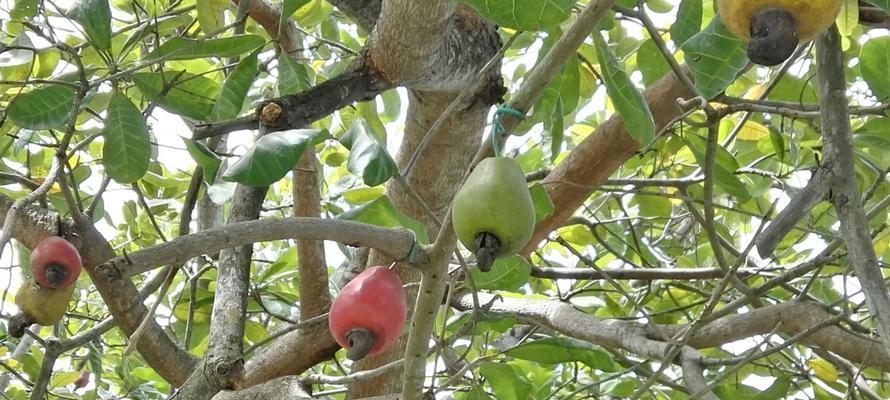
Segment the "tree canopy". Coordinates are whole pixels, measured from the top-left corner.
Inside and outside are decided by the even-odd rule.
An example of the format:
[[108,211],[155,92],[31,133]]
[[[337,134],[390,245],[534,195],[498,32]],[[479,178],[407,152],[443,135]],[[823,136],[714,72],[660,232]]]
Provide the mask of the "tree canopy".
[[[826,14],[791,15],[796,27],[821,25],[801,18],[823,18],[835,24],[814,38],[803,37],[787,60],[769,68],[717,13],[719,0],[169,0],[1,0],[0,11],[0,270],[0,399],[208,399],[357,398],[556,399],[878,399],[890,397],[890,299],[884,271],[890,252],[890,117],[890,1],[814,0]],[[393,347],[350,359],[327,327],[332,302],[350,281],[372,265],[393,269],[404,286],[408,319]],[[48,236],[61,236],[78,250],[84,273],[66,290],[71,265],[30,252]],[[458,238],[453,227],[489,223],[488,214],[458,215],[486,205],[516,219],[499,227],[500,238]],[[476,165],[494,155],[522,171],[469,179]],[[350,321],[382,319],[399,326],[400,307],[377,311],[346,307]],[[461,211],[451,212],[452,201],[465,182],[492,190],[475,190]],[[393,277],[387,275],[383,292],[350,297],[392,305]],[[488,265],[474,247],[517,247]],[[750,3],[782,9],[790,0],[763,0]],[[527,187],[533,208],[516,205]],[[68,305],[58,323],[51,309]]]

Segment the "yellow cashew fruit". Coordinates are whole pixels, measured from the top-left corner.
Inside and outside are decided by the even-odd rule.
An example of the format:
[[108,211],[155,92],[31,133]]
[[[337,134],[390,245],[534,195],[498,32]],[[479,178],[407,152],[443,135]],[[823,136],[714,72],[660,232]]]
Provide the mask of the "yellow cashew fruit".
[[495,259],[513,254],[522,249],[531,238],[535,225],[535,209],[524,175],[520,167],[512,158],[500,157],[491,157],[483,160],[478,164],[455,196],[452,208],[452,220],[457,237],[467,248],[475,253],[479,269],[485,272],[489,270]]
[[723,22],[732,33],[748,42],[748,54],[750,59],[757,64],[768,66],[780,64],[790,57],[799,43],[809,41],[829,28],[834,22],[840,10],[843,0],[717,0],[718,13]]
[[45,326],[50,326],[61,320],[67,309],[76,285],[72,285],[59,289],[55,289],[40,285],[33,278],[29,278],[18,290],[15,296],[15,302],[21,312],[10,319],[9,330],[12,337],[21,337],[27,327],[34,323]]

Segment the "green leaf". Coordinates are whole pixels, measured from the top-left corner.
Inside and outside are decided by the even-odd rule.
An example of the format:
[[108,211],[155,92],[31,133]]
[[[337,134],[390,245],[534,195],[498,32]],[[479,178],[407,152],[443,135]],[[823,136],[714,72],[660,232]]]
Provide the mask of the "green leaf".
[[492,290],[515,291],[528,282],[532,267],[524,257],[517,255],[497,259],[488,272],[484,272],[474,268],[470,272],[475,283],[477,289],[488,290]]
[[30,20],[37,16],[39,8],[39,0],[16,0],[10,14],[9,13],[11,20]]
[[201,142],[185,138],[182,138],[187,150],[193,159],[203,170],[203,180],[209,185],[214,184],[221,162],[221,158],[215,153],[209,149]]
[[354,189],[348,190],[342,193],[342,196],[345,201],[350,204],[359,205],[365,204],[381,196],[386,192],[383,186],[376,186],[374,187],[361,187]]
[[46,48],[38,51],[37,56],[37,65],[34,72],[34,77],[39,78],[49,78],[55,70],[61,58],[59,50],[52,48]]
[[763,391],[757,389],[743,384],[729,383],[717,386],[714,391],[714,394],[721,399],[728,400],[776,400],[783,399],[788,393],[791,383],[791,377],[783,376],[778,378],[770,387]]
[[332,4],[325,0],[311,0],[306,4],[299,7],[296,13],[293,17],[297,20],[300,26],[308,27],[320,24],[327,19],[333,10]]
[[293,168],[307,146],[312,143],[324,132],[315,128],[274,132],[258,139],[252,148],[224,173],[223,180],[253,186],[268,186],[284,177]]
[[506,355],[515,358],[546,364],[554,364],[570,362],[581,362],[592,368],[608,372],[614,372],[618,370],[610,355],[606,352],[588,342],[568,337],[551,337],[522,344],[507,351]]
[[655,137],[655,126],[653,117],[647,103],[617,60],[610,50],[600,34],[596,32],[593,36],[598,57],[602,71],[602,75],[609,96],[621,116],[627,131],[633,138],[643,146],[647,146]]
[[197,18],[202,31],[206,34],[209,34],[218,30],[224,26],[225,22],[225,11],[229,5],[229,1],[225,0],[196,0]]
[[[0,79],[16,81],[26,80],[31,74],[33,67],[33,62],[35,55],[31,48],[34,48],[34,44],[26,34],[20,34],[13,39],[9,45],[19,47],[14,49],[3,49],[7,51],[0,52]],[[0,84],[0,89],[4,86]]]
[[568,18],[575,0],[548,0],[544,1],[536,0],[461,0],[477,9],[482,15],[490,19],[500,26],[517,30],[530,31],[536,31],[545,30],[557,26]]
[[[735,173],[739,167],[738,161],[724,148],[718,145],[716,155],[714,172],[715,176],[715,185],[741,200],[747,200],[750,196],[745,185],[736,177]],[[707,139],[701,136],[690,133],[685,135],[683,139],[692,152],[700,166],[704,167],[706,158],[707,143]]]
[[[479,387],[475,387],[469,391],[463,399],[464,400],[489,400],[492,398],[487,395],[483,389]],[[455,393],[459,394],[460,392]]]
[[676,46],[680,46],[700,31],[703,17],[703,6],[701,0],[681,0],[676,19],[670,29],[671,37]]
[[16,125],[23,128],[36,130],[57,128],[67,123],[72,116],[76,94],[72,87],[60,85],[49,85],[18,95],[7,111],[9,119]]
[[842,5],[836,20],[836,24],[841,35],[845,36],[849,36],[853,34],[855,29],[859,24],[859,0],[842,0]]
[[247,94],[258,73],[258,53],[254,52],[240,61],[236,67],[226,79],[213,110],[211,117],[211,121],[223,121],[235,118],[240,114]]
[[80,376],[80,372],[74,371],[70,371],[68,372],[59,372],[52,374],[51,382],[49,386],[54,389],[66,386],[75,382]]
[[535,208],[536,222],[539,222],[545,218],[553,214],[555,207],[548,193],[542,184],[536,183],[529,188],[533,203]]
[[245,338],[251,343],[255,343],[259,342],[269,336],[268,332],[263,325],[256,321],[248,320],[245,325]]
[[146,61],[152,61],[161,59],[170,60],[185,60],[214,57],[221,58],[235,57],[255,50],[266,43],[265,39],[258,35],[246,34],[214,39],[189,39],[181,37],[175,37],[165,42],[156,50],[146,56]]
[[96,47],[108,51],[111,49],[111,37],[112,33],[111,24],[111,12],[108,0],[82,0],[71,10],[71,18],[78,22],[83,28],[87,36]]
[[656,218],[665,215],[669,215],[672,209],[672,203],[667,197],[643,195],[636,195],[632,201],[639,205],[639,213],[641,217],[649,217]]
[[364,183],[368,186],[376,186],[384,183],[392,177],[397,171],[397,166],[387,152],[384,144],[380,143],[376,137],[372,134],[367,124],[362,118],[353,121],[349,132],[341,142],[345,141],[344,145],[349,144],[350,151],[347,166],[348,170],[355,175],[362,177]]
[[781,133],[776,130],[771,129],[769,132],[769,136],[771,145],[777,157],[780,162],[784,162],[786,149],[785,148],[785,141],[784,137]]
[[215,101],[220,91],[219,84],[212,79],[182,71],[168,71],[164,72],[150,72],[136,73],[131,77],[139,90],[148,101],[157,101],[162,108],[173,113],[178,114],[200,121],[208,121],[215,106]]
[[297,248],[295,245],[279,255],[275,262],[268,266],[260,276],[259,281],[264,282],[281,272],[288,270],[296,270],[298,266],[298,259]]
[[284,0],[282,9],[281,16],[279,23],[279,30],[283,29],[282,27],[298,9],[307,4],[311,0]]
[[283,52],[278,58],[278,88],[279,96],[283,96],[295,94],[303,91],[307,89],[311,86],[311,81],[309,73],[309,67],[303,63],[298,63],[292,58]]
[[890,13],[890,0],[866,0],[867,3],[870,3],[881,8],[885,11],[889,13]]
[[639,69],[643,76],[643,81],[644,85],[650,85],[667,74],[672,72],[670,67],[665,59],[664,55],[653,40],[648,39],[642,43],[637,51],[637,64]]
[[387,227],[403,227],[414,232],[419,243],[425,244],[429,244],[429,239],[423,224],[413,219],[394,206],[387,196],[381,196],[365,205],[340,214],[337,218],[340,219],[366,223],[378,226]]
[[128,97],[122,94],[115,93],[108,107],[103,134],[105,141],[103,148],[103,164],[109,176],[119,183],[132,183],[141,178],[148,170],[151,154],[151,147],[149,131],[141,112]]
[[685,54],[685,58],[693,72],[696,86],[709,100],[721,93],[730,83],[734,81],[737,75],[748,63],[745,43],[731,34],[718,17],[714,17],[708,27],[685,42],[681,47]]
[[862,46],[860,57],[860,69],[863,77],[868,84],[875,96],[882,100],[890,98],[890,79],[887,74],[890,69],[890,37],[877,37],[869,40]]
[[[547,86],[534,106],[532,120],[538,120],[543,122],[545,131],[551,142],[551,160],[559,155],[563,143],[565,119],[563,117],[571,114],[578,107],[580,94],[581,73],[578,57],[570,57]],[[556,29],[548,33],[548,38],[542,47],[541,58],[550,49],[557,38],[561,36],[561,31]],[[517,130],[517,134],[523,130]]]
[[490,362],[485,362],[480,367],[480,372],[487,381],[498,400],[527,400],[532,387],[528,382],[518,376],[510,365]]

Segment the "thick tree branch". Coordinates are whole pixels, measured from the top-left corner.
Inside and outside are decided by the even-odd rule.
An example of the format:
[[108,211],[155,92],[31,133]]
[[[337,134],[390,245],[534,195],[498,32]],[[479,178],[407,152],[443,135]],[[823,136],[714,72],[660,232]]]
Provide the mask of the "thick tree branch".
[[245,368],[246,372],[243,383],[244,387],[256,385],[281,376],[301,373],[318,363],[331,358],[340,347],[334,340],[329,331],[326,319],[317,323],[286,334],[274,342],[271,346],[248,361]]
[[[331,299],[328,284],[327,264],[322,241],[302,240],[297,240],[300,305],[300,321],[326,313],[330,307]],[[315,155],[314,149],[307,149],[302,156],[293,172],[294,210],[294,217],[319,217],[321,200],[320,196],[319,167]]]
[[330,0],[329,2],[349,17],[362,29],[367,32],[372,32],[380,13],[382,0]]
[[266,101],[258,107],[256,115],[224,123],[204,126],[196,129],[192,139],[203,139],[243,129],[257,129],[261,121],[269,131],[303,128],[343,107],[358,101],[368,100],[391,87],[382,83],[371,68],[363,62],[356,62],[341,74],[300,93]]
[[[479,302],[492,304],[489,313],[513,316],[604,347],[625,349],[643,357],[659,360],[663,358],[670,343],[662,341],[662,335],[672,337],[686,329],[687,325],[644,325],[628,321],[600,319],[576,309],[569,304],[557,301],[522,298],[501,298],[491,294],[479,293]],[[791,302],[759,308],[747,313],[728,316],[703,325],[687,345],[697,349],[716,347],[739,340],[769,333],[780,323],[782,333],[794,335],[834,317],[820,305],[803,302]],[[844,330],[836,326],[827,326],[804,338],[803,342],[820,347],[854,362],[874,367],[886,371],[890,371],[890,354],[875,342]],[[473,309],[472,294],[462,293],[452,299],[451,305],[459,310],[468,311]]]
[[[252,243],[239,247],[227,248],[220,252],[220,256],[212,311],[208,346],[201,362],[182,387],[172,398],[179,400],[203,400],[211,397],[223,389],[234,389],[239,387],[244,373],[244,363],[242,357],[242,347],[246,318],[246,310],[253,250]],[[229,219],[230,223],[244,222],[258,219],[268,187],[253,187],[238,185],[233,200],[233,206]]]
[[164,265],[180,263],[197,256],[217,252],[223,249],[259,242],[289,239],[324,240],[332,240],[356,247],[369,247],[379,249],[399,259],[407,259],[414,244],[414,236],[410,231],[400,228],[382,228],[367,224],[349,221],[314,218],[281,218],[239,222],[176,238],[168,242],[146,248],[126,256],[113,257],[96,269],[110,279],[134,276]]
[[[111,279],[97,268],[101,263],[115,257],[114,251],[93,225],[84,226],[76,225],[76,232],[81,236],[82,244],[79,249],[86,270],[118,325],[128,337],[136,331],[147,314],[147,309],[143,304],[139,293],[130,279]],[[191,373],[196,363],[195,358],[175,344],[162,328],[154,321],[150,321],[144,329],[136,348],[145,361],[162,377],[175,387],[181,385]]]
[[[147,311],[136,288],[129,279],[123,280],[119,279],[109,280],[103,275],[97,273],[97,265],[114,257],[114,251],[94,226],[73,224],[69,221],[60,221],[56,214],[38,207],[25,206],[16,216],[12,233],[14,238],[31,249],[48,235],[59,234],[60,226],[63,234],[74,233],[84,267],[119,326],[128,336],[134,332],[142,321]],[[137,349],[149,365],[175,387],[185,381],[195,363],[195,359],[175,344],[157,324],[152,321],[145,331]],[[6,197],[0,195],[0,214],[5,218],[13,202]]]
[[695,357],[683,357],[680,361],[684,380],[690,393],[702,393],[699,398],[710,400],[718,400],[719,398],[711,392],[708,381],[705,379],[703,366],[701,364]]
[[832,27],[817,40],[817,72],[819,80],[821,109],[823,113],[822,122],[822,130],[825,159],[831,163],[826,166],[831,172],[831,201],[837,211],[851,266],[855,272],[866,298],[870,314],[875,317],[875,322],[884,344],[883,349],[890,349],[890,295],[881,270],[878,264],[866,216],[857,187],[854,165],[855,159],[846,93],[846,84],[840,35],[836,27]]
[[234,391],[223,391],[213,397],[213,400],[241,400],[245,399],[258,400],[268,400],[291,399],[297,400],[312,399],[313,397],[306,391],[300,378],[293,376],[283,376],[242,390]]
[[410,0],[389,0],[383,2],[378,20],[367,46],[367,61],[379,72],[383,82],[412,82],[424,76],[430,71],[434,71],[437,67],[434,61],[445,41],[445,36],[456,8],[456,3],[445,0],[430,0],[422,2]]
[[[298,42],[299,38],[299,32],[292,20],[289,19],[281,28],[281,9],[280,4],[273,4],[269,3],[264,0],[249,0],[247,15],[256,22],[282,47],[289,51],[295,48],[294,43]],[[231,0],[236,4],[240,6],[242,0]]]
[[[781,331],[787,335],[795,335],[833,317],[822,305],[806,302],[788,302],[756,309],[747,313],[730,315],[713,321],[702,327],[688,344],[696,348],[710,348],[759,335],[767,334],[780,324]],[[819,330],[803,339],[803,343],[818,347],[839,355],[847,359],[886,371],[890,370],[890,353],[883,349],[878,342],[850,332],[836,326],[830,326]],[[658,337],[659,333],[669,336],[675,335],[685,329],[685,325],[671,326],[660,325],[649,329],[649,336]]]

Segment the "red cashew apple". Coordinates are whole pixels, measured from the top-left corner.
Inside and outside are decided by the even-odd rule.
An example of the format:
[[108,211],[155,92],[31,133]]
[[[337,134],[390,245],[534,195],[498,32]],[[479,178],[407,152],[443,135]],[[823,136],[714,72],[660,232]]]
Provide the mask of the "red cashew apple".
[[55,289],[67,288],[76,281],[81,271],[82,264],[80,256],[76,248],[69,241],[57,236],[49,236],[41,241],[32,251],[30,259],[30,265],[35,281],[43,286]]
[[368,268],[347,284],[333,302],[329,315],[329,329],[336,342],[347,350],[347,357],[352,360],[358,360],[368,355],[375,355],[387,350],[393,346],[401,334],[407,319],[407,307],[406,298],[402,283],[394,271],[386,267],[379,266]]

